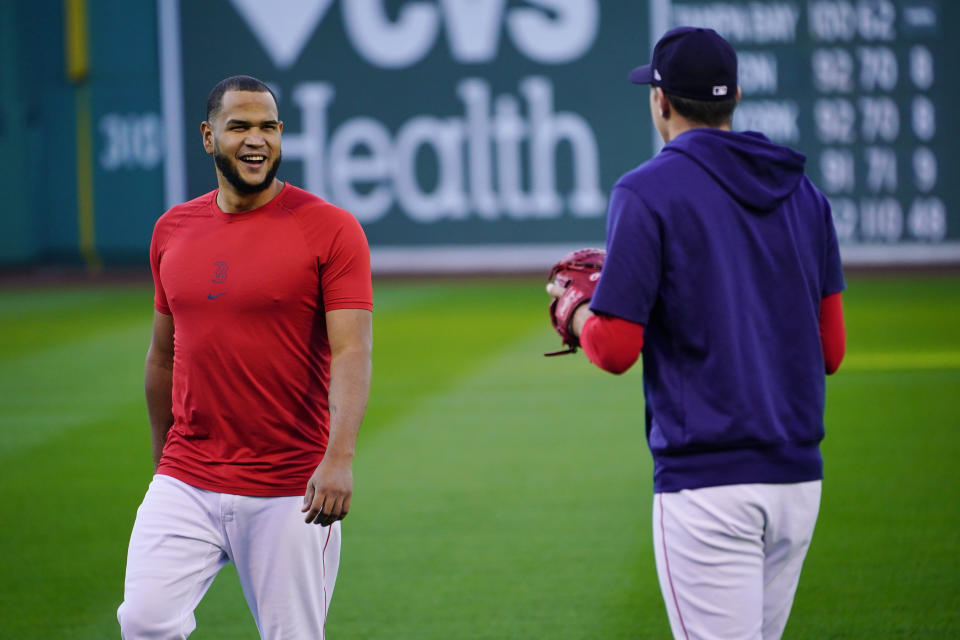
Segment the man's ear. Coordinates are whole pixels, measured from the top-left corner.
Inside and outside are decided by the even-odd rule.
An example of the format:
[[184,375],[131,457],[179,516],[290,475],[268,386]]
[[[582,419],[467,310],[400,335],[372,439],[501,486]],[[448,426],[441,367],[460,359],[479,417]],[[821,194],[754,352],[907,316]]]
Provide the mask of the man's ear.
[[207,121],[203,121],[201,124],[201,131],[203,147],[208,155],[214,155],[214,138],[212,125]]
[[661,117],[668,120],[672,112],[672,106],[666,93],[661,88],[657,87],[657,101]]

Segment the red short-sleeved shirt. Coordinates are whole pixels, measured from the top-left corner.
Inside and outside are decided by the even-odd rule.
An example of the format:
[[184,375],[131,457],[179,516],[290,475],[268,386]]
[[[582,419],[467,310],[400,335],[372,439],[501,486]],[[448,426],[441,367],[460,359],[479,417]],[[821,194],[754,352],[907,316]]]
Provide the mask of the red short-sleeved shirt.
[[351,214],[287,183],[275,198],[257,210],[228,214],[218,208],[215,191],[170,209],[156,222],[151,247],[151,264],[155,285],[155,308],[174,317],[173,418],[158,471],[204,489],[251,496],[300,495],[326,448],[329,432],[328,396],[330,355],[324,312],[344,308],[373,310],[369,250],[361,226]]

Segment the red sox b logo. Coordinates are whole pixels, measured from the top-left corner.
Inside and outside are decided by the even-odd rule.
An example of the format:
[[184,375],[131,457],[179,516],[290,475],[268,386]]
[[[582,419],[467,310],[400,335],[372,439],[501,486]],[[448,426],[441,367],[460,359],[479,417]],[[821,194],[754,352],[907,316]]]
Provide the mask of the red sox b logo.
[[227,279],[228,271],[228,266],[227,262],[223,261],[214,261],[215,270],[214,277],[212,280],[213,283],[223,283]]
[[[228,274],[228,264],[224,261],[215,261],[214,264],[215,269],[214,274],[213,283],[220,284],[224,283],[226,281]],[[212,292],[208,292],[208,300],[214,300],[225,294],[226,290],[215,294]]]

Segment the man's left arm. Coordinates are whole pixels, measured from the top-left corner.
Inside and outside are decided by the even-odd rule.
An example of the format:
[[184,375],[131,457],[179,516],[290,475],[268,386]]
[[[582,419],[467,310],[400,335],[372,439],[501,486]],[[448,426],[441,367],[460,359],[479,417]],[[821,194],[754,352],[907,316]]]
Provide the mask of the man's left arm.
[[352,464],[358,431],[364,415],[368,398],[372,366],[372,313],[364,309],[337,309],[326,312],[327,333],[331,351],[329,392],[330,432],[327,448],[322,460],[308,482],[301,511],[305,513],[305,522],[327,526],[345,517],[349,510],[353,487]]

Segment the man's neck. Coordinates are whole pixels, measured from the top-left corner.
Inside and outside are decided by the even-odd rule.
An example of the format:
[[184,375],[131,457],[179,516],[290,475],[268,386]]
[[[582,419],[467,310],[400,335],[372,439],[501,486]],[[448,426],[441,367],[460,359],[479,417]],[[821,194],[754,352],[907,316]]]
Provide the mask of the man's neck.
[[674,111],[671,118],[667,122],[667,131],[668,139],[664,142],[670,142],[683,133],[695,129],[710,128],[727,131],[731,130],[730,123],[715,127],[689,120],[678,114]]
[[239,213],[253,210],[266,204],[279,194],[285,184],[275,177],[273,181],[266,189],[255,193],[245,194],[238,193],[225,179],[218,175],[219,190],[217,196],[217,206],[226,213]]

